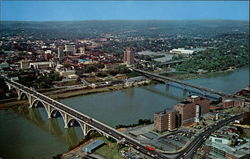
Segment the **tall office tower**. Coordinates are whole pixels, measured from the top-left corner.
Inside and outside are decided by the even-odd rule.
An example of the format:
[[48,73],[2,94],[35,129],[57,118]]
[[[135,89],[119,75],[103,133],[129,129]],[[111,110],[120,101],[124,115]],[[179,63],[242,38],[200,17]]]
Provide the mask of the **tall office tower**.
[[65,52],[68,54],[66,55],[70,55],[76,53],[76,49],[74,44],[66,44],[65,47]]
[[130,48],[126,48],[126,50],[124,52],[124,63],[128,64],[129,65],[133,65],[134,63],[134,58],[135,54],[134,50]]
[[61,46],[59,46],[58,49],[58,56],[59,60],[62,60],[64,57],[64,48]]

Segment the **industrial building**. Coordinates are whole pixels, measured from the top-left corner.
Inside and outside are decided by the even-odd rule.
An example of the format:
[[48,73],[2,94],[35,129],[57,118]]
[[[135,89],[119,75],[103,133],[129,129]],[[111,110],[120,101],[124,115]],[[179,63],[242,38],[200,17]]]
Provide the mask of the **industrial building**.
[[222,99],[222,103],[221,104],[223,107],[224,108],[239,107],[244,107],[244,101],[242,101],[234,99],[227,98],[223,97]]
[[101,140],[98,140],[98,139],[94,141],[83,147],[82,146],[82,151],[84,151],[86,153],[91,153],[98,148],[99,148],[105,144],[105,142]]
[[179,49],[174,49],[170,50],[170,53],[177,54],[184,54],[189,55],[193,54],[194,51],[193,50],[189,50],[182,48],[177,48]]

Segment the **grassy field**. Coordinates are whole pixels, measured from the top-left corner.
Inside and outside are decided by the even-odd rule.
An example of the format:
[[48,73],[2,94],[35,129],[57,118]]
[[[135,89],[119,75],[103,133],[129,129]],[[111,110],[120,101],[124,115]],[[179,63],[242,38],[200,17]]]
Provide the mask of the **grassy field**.
[[119,151],[118,146],[115,141],[115,143],[113,143],[109,141],[106,138],[102,137],[98,138],[102,140],[106,143],[106,145],[96,150],[95,153],[100,155],[104,157],[104,158],[111,159],[124,159],[119,153],[119,152],[121,149]]
[[222,110],[222,112],[226,112],[234,114],[239,113],[245,112],[249,112],[250,111],[249,108],[245,107],[232,107],[234,108],[230,108]]

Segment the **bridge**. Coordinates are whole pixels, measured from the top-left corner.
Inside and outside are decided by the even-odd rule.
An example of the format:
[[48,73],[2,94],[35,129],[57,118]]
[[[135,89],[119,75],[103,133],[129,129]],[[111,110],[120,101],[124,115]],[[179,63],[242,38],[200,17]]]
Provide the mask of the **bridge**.
[[226,93],[209,88],[201,87],[203,86],[196,85],[183,81],[175,79],[168,77],[153,73],[149,72],[134,68],[130,68],[134,71],[142,74],[143,75],[158,81],[164,82],[168,81],[176,83],[181,85],[186,86],[197,89],[203,91],[207,92],[221,96],[231,98],[236,98],[245,101],[250,101],[250,99],[243,97]]
[[158,159],[167,159],[167,157],[163,156],[161,153],[147,149],[146,147],[134,139],[122,133],[111,127],[84,114],[65,105],[40,93],[32,89],[18,83],[14,81],[4,77],[5,82],[9,89],[16,89],[17,94],[19,100],[26,96],[29,102],[30,108],[37,108],[40,104],[45,108],[47,115],[48,119],[56,117],[61,116],[64,122],[64,127],[67,128],[75,126],[80,126],[83,132],[83,136],[87,136],[91,131],[95,131],[99,133],[104,136],[113,138],[119,143],[132,147],[140,152],[145,155],[151,157]]
[[182,60],[177,60],[164,62],[159,65],[161,66],[165,66],[170,67],[172,65],[180,64],[184,62],[185,61],[187,61],[187,59],[180,59]]

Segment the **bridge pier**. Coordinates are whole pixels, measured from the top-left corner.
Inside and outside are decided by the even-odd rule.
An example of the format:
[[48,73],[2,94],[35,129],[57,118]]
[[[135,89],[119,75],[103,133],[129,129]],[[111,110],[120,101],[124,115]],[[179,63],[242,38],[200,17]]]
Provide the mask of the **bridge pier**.
[[29,108],[33,107],[32,106],[33,101],[37,100],[36,99],[36,98],[30,95],[27,95],[29,103]]
[[9,84],[6,82],[5,82],[8,87],[8,88],[10,91],[13,87]]
[[68,128],[68,115],[63,113],[64,127],[64,128]]
[[51,117],[51,106],[48,104],[42,102],[42,103],[44,106],[47,112],[47,116],[49,120]]
[[183,96],[186,96],[187,92],[187,89],[185,87],[183,90]]
[[17,95],[17,97],[18,95],[17,100],[21,100],[21,98],[22,92],[18,89],[16,89]]

